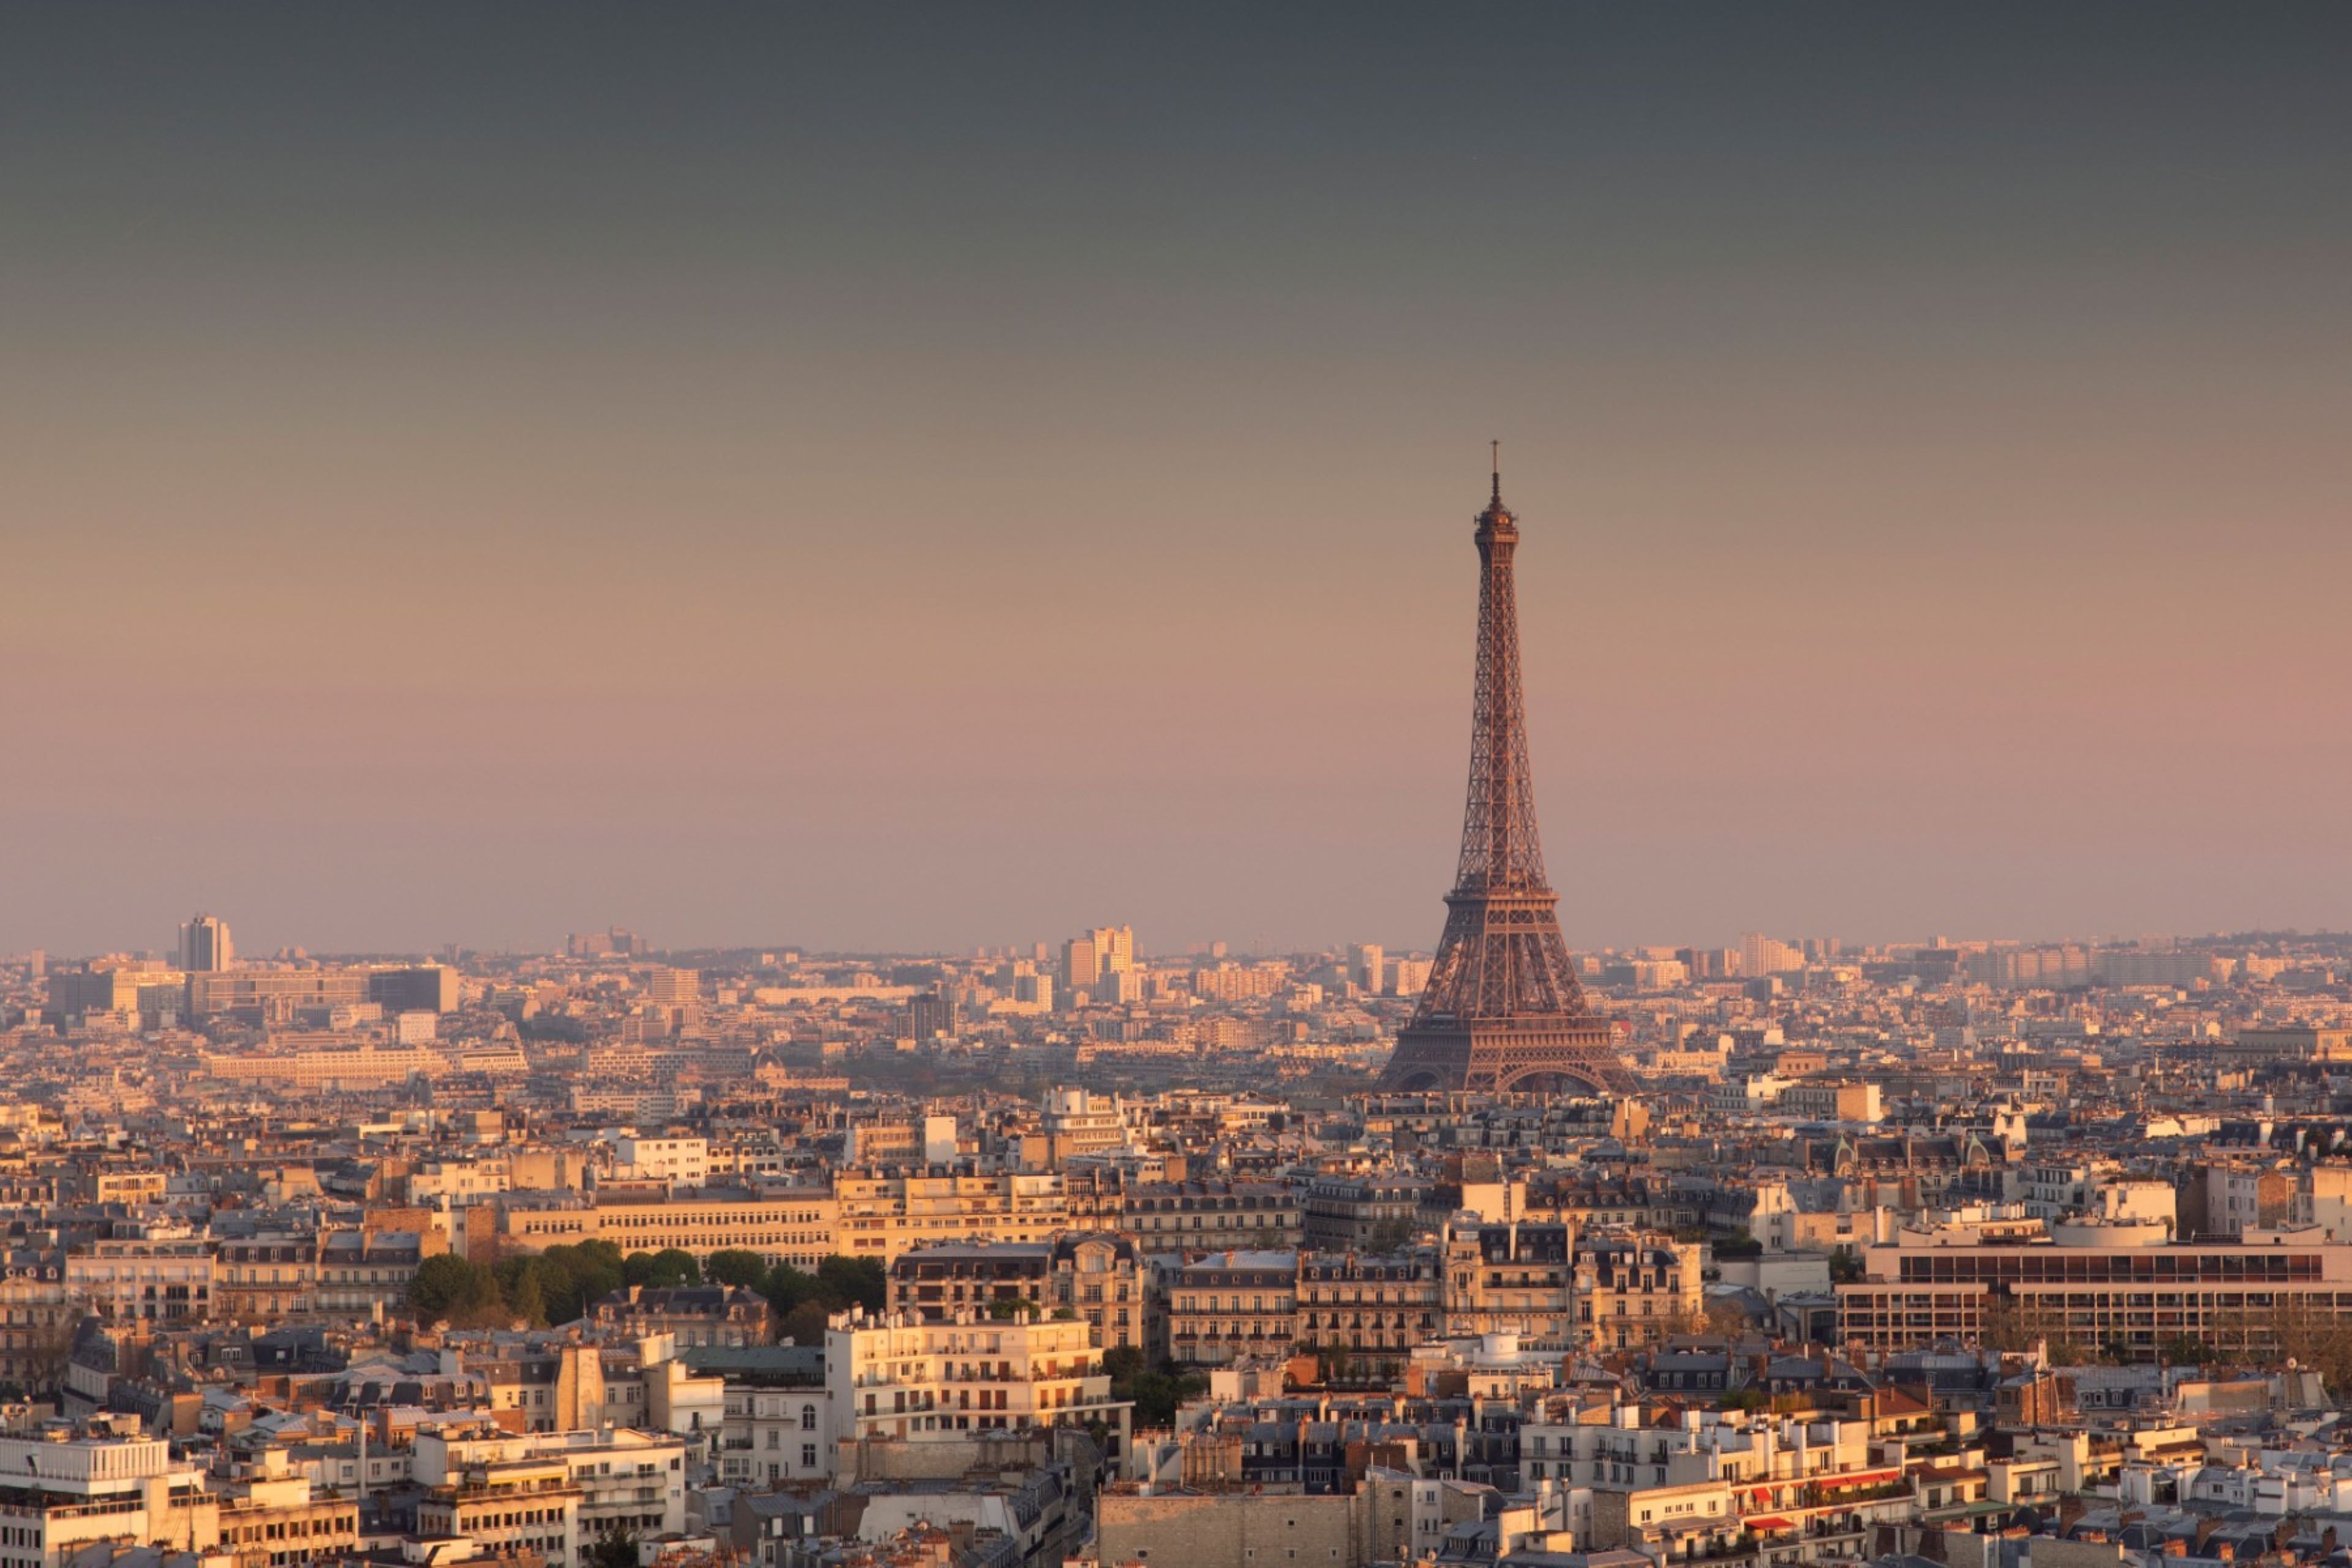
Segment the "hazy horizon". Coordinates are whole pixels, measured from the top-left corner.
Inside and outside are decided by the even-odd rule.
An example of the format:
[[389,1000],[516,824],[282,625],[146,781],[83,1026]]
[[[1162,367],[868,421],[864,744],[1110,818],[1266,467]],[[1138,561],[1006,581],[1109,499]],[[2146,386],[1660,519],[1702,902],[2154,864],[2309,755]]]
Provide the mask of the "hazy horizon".
[[1435,944],[1459,837],[1487,439],[1517,514],[1528,720],[1547,859],[1572,946],[1731,942],[1744,930],[1870,940],[2352,927],[2352,12],[2308,7],[1233,9],[313,8],[233,5],[16,11],[0,31],[0,952],[153,949],[204,907],[251,952],[539,949],[616,921],[672,947],[737,945],[761,930],[835,951],[965,951],[1131,922],[1148,948]]

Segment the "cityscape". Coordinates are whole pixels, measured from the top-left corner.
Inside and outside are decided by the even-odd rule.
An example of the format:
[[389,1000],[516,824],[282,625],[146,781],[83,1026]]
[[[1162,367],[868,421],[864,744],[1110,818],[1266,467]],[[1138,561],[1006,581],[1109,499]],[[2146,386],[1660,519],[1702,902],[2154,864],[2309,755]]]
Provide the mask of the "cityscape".
[[[2080,516],[1944,531],[1926,499],[1799,571],[1707,562],[1835,492],[1804,441],[1735,518],[1639,539],[1612,468],[1580,478],[1569,416],[1606,422],[1574,353],[1529,341],[1528,363],[1574,385],[1537,405],[1449,356],[1447,464],[1367,427],[1355,458],[1409,531],[1352,533],[1211,416],[1315,357],[1273,310],[1255,345],[1147,350],[1100,319],[1064,334],[987,278],[1025,257],[1085,312],[1190,310],[1242,278],[1274,299],[1308,226],[1449,211],[1459,184],[1532,167],[1600,225],[1675,222],[1647,180],[1675,168],[1725,247],[1776,254],[1748,183],[1831,208],[1876,188],[1873,128],[1919,139],[1887,168],[1933,215],[1967,214],[2053,148],[2116,205],[2110,246],[2030,246],[2020,274],[2169,275],[2096,169],[2270,241],[2266,258],[2187,267],[2252,334],[2263,264],[2312,312],[2275,374],[2342,376],[2348,232],[2303,174],[2352,174],[2352,26],[2315,10],[2100,12],[2113,22],[1757,12],[1487,8],[1472,25],[1304,7],[1273,17],[904,8],[604,14],[151,12],[155,31],[39,15],[1,60],[0,134],[68,316],[79,244],[110,309],[188,310],[137,372],[95,338],[36,331],[30,351],[142,396],[226,353],[244,374],[128,437],[27,400],[24,496],[5,499],[0,874],[0,1568],[2352,1568],[2352,826],[2335,759],[2352,681],[2339,417],[2265,434],[2302,465],[2234,545],[2265,574],[2264,614],[2236,613],[2243,563],[2113,541]],[[1388,237],[1288,301],[1396,353],[1453,311],[1565,304],[1549,278]],[[1151,417],[1047,468],[1040,407],[1095,408],[1210,365],[1175,456]],[[1607,145],[1422,89],[1586,79]],[[2007,405],[1936,440],[2000,454],[2103,437]],[[1305,221],[1191,183],[1262,157],[1294,170]],[[739,262],[782,267],[792,333],[715,309]],[[839,417],[873,468],[823,507],[795,489]],[[1969,94],[1957,152],[1908,93],[1996,81],[2029,135]],[[758,440],[696,420],[710,376],[782,407]],[[889,416],[950,394],[974,408],[937,449],[887,444]],[[157,531],[281,488],[299,525],[234,519],[196,546]],[[288,333],[274,348],[205,340],[186,287]],[[1808,668],[1778,658],[1811,604],[1862,652]],[[2231,442],[2226,375],[2141,321]],[[1276,476],[1238,545],[1194,486]],[[756,223],[755,149],[801,201],[782,249]],[[1003,328],[983,394],[929,314]],[[1862,223],[1807,244],[1827,272],[1905,250]],[[1234,626],[1290,618],[1294,661],[1227,660]],[[969,540],[896,510],[943,474]],[[1364,362],[1301,422],[1371,418]],[[1853,301],[1889,399],[1902,326]],[[836,316],[887,392],[822,371]],[[655,369],[569,401],[621,337]],[[614,281],[645,310],[536,333]],[[1851,466],[1929,461],[1883,424]],[[1917,683],[1908,660],[1948,622],[1969,639]],[[1061,230],[1099,204],[1150,243]],[[121,188],[191,157],[121,228]],[[2186,100],[2203,163],[2158,158]],[[2205,583],[2224,636],[2165,609]],[[2109,452],[2137,508],[2168,487]],[[149,227],[185,274],[121,255]],[[1591,272],[1629,310],[1655,278]],[[435,496],[429,530],[366,521]],[[85,159],[107,221],[76,229]],[[1759,299],[1708,273],[1686,303]],[[1952,588],[1995,554],[1999,594]]]

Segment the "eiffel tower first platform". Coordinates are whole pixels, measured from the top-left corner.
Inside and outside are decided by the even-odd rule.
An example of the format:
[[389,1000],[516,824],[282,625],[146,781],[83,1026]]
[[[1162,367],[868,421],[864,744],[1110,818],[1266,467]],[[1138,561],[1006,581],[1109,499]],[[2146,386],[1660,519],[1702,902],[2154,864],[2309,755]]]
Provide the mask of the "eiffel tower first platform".
[[1560,931],[1540,852],[1523,710],[1514,574],[1518,521],[1500,500],[1498,462],[1489,505],[1475,521],[1482,574],[1469,784],[1459,867],[1444,928],[1426,986],[1381,1079],[1381,1089],[1586,1093],[1629,1091],[1634,1085],[1614,1047],[1612,1023],[1590,1010]]

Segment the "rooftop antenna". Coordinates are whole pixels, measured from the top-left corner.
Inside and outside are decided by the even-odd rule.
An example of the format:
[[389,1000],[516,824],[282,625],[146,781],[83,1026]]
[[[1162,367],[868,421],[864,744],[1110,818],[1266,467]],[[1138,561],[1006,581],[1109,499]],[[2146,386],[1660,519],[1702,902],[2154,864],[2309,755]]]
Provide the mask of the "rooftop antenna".
[[1492,499],[1499,505],[1499,439],[1490,441],[1490,452],[1493,481]]

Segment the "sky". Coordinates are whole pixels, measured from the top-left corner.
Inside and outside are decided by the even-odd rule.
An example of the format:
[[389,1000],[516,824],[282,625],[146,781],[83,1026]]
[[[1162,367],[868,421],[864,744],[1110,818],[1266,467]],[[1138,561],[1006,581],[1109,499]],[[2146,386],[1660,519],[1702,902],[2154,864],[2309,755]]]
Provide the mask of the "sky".
[[1146,950],[1434,943],[1458,841],[1488,439],[1517,512],[1528,720],[1548,858],[1572,945],[1728,942],[1747,930],[1871,941],[2352,926],[2352,10],[2326,5],[206,6],[0,8],[0,952],[159,948],[200,907],[229,918],[246,952],[537,948],[617,921],[666,944],[955,951],[1129,921]]

